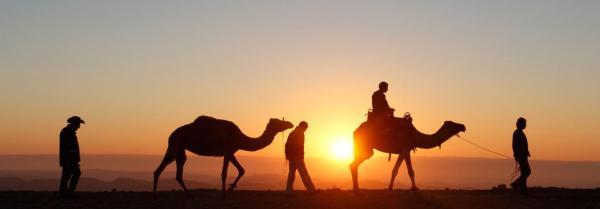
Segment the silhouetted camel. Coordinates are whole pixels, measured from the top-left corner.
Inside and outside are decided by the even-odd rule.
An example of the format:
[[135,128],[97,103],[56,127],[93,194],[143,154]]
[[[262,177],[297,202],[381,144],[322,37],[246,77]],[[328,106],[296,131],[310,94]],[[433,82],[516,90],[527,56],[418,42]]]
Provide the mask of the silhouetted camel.
[[223,166],[221,175],[222,181],[222,190],[225,195],[225,183],[227,175],[227,169],[230,161],[238,169],[238,175],[234,182],[228,187],[231,192],[236,186],[239,179],[246,173],[234,155],[237,150],[256,151],[265,147],[271,144],[276,134],[285,130],[293,127],[293,123],[276,119],[270,119],[265,130],[261,136],[257,138],[252,138],[247,136],[233,123],[229,121],[216,119],[211,117],[203,116],[199,116],[193,123],[185,125],[175,130],[170,136],[167,150],[163,160],[154,173],[154,178],[153,191],[156,195],[157,183],[160,175],[166,166],[175,160],[177,166],[176,175],[176,179],[189,197],[190,195],[183,181],[183,167],[186,160],[185,149],[198,155],[207,156],[224,156]]
[[382,131],[367,122],[362,123],[354,132],[354,160],[350,165],[350,169],[352,174],[353,184],[353,189],[356,194],[359,190],[358,181],[358,168],[361,163],[373,155],[373,149],[388,153],[400,154],[392,172],[392,177],[388,189],[393,190],[393,183],[399,168],[403,160],[406,160],[408,171],[412,184],[412,189],[417,190],[414,179],[414,173],[410,157],[410,151],[416,148],[423,148],[427,149],[439,146],[448,139],[462,131],[463,133],[466,129],[464,125],[448,121],[444,122],[443,126],[435,133],[431,135],[423,134],[416,130],[409,121],[399,118],[393,118],[391,128],[393,131],[388,134],[382,134]]

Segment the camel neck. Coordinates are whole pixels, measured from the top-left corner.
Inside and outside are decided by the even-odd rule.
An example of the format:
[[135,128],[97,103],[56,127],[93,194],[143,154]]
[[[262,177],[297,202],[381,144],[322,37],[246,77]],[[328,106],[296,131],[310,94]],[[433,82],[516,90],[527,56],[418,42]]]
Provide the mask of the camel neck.
[[453,136],[453,134],[449,132],[445,126],[443,126],[435,133],[430,135],[417,132],[415,135],[414,146],[417,148],[432,148],[438,146],[439,146]]
[[241,145],[240,149],[248,151],[254,151],[262,149],[271,144],[277,132],[268,129],[267,127],[264,132],[257,138],[249,137],[245,135],[244,134],[241,141]]

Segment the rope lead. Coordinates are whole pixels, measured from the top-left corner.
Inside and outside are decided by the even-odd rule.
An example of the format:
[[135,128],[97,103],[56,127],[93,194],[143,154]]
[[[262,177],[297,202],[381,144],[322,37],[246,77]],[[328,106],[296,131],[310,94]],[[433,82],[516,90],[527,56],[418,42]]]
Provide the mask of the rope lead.
[[506,159],[514,159],[506,155],[504,155],[500,153],[484,147],[473,142],[457,134],[456,136],[461,139],[474,146],[485,151],[495,154],[502,157]]
[[[502,154],[500,153],[484,147],[473,142],[457,134],[456,136],[466,142],[478,148],[483,150],[497,155],[502,157],[506,159],[512,160],[513,158],[510,157]],[[517,161],[515,159],[515,169],[511,175],[511,179],[510,180],[511,182],[517,177],[520,172],[519,166]]]

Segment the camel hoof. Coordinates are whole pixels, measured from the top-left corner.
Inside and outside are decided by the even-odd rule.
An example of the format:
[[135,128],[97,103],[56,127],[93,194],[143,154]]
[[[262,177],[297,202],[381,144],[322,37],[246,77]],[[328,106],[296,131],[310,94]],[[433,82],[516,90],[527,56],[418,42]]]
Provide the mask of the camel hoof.
[[364,196],[364,193],[363,193],[358,190],[353,190],[353,195],[358,196]]
[[232,193],[237,186],[234,184],[230,184],[227,191],[230,193]]
[[392,196],[394,194],[394,190],[392,189],[388,189],[387,191],[387,195]]
[[415,186],[414,185],[411,189],[411,191],[415,193],[419,191],[419,188]]

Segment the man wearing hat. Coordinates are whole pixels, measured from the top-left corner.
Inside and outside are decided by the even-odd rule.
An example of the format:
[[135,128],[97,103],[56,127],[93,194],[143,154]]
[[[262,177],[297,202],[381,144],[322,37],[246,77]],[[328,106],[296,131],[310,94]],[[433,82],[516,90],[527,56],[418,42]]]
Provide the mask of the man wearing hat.
[[[81,173],[79,164],[80,160],[80,155],[79,146],[76,134],[76,131],[80,128],[80,124],[85,123],[79,116],[74,116],[67,120],[68,124],[60,133],[60,148],[59,157],[60,165],[62,168],[62,173],[60,183],[60,196],[64,198],[74,198],[76,197],[74,193]],[[71,182],[68,184],[69,180]]]

